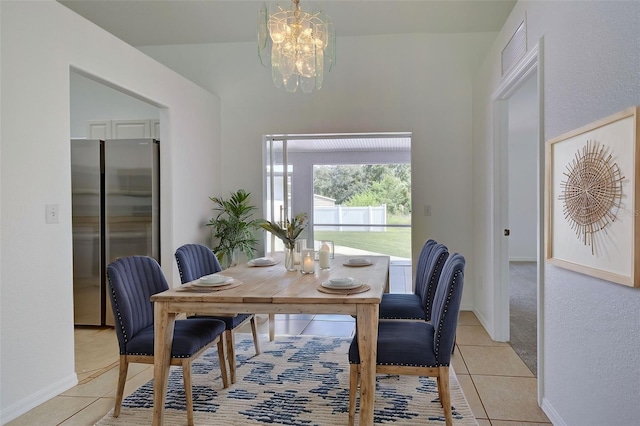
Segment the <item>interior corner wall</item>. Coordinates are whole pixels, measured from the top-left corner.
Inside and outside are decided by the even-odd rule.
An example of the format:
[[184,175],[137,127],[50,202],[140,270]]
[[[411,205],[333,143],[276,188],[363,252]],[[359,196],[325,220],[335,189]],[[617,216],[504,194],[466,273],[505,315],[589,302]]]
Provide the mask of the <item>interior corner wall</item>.
[[[527,45],[531,48],[543,37],[544,140],[548,140],[564,133],[640,103],[640,2],[579,1],[557,2],[522,2],[517,3],[480,69],[474,83],[473,126],[473,182],[475,279],[484,282],[484,288],[475,298],[476,309],[492,324],[493,277],[491,253],[492,216],[493,106],[491,98],[500,85],[500,52],[526,14],[527,26]],[[638,396],[640,390],[640,309],[640,290],[608,282],[546,264],[544,271],[544,300],[539,301],[543,311],[542,346],[541,396],[543,409],[555,425],[636,425],[640,415]]]
[[[74,362],[70,158],[70,69],[78,69],[160,108],[162,149],[161,156],[161,221],[162,267],[170,282],[177,278],[173,252],[180,243],[206,240],[204,224],[210,215],[209,195],[220,188],[220,106],[218,98],[94,25],[55,1],[0,1],[1,112],[0,167],[0,253],[0,419],[4,424],[77,383]],[[45,204],[58,204],[59,224],[45,224]]]

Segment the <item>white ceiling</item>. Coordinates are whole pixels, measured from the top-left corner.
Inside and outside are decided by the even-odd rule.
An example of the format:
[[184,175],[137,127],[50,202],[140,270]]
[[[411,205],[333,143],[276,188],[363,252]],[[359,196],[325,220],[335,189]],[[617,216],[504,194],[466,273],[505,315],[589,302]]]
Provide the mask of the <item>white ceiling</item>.
[[[249,0],[57,0],[61,3],[133,46],[231,42],[247,42],[256,40],[257,13],[264,2]],[[515,0],[352,0],[325,0],[312,2],[317,7],[321,7],[334,21],[337,36],[348,36],[415,33],[456,33],[495,32],[499,31],[516,2]]]

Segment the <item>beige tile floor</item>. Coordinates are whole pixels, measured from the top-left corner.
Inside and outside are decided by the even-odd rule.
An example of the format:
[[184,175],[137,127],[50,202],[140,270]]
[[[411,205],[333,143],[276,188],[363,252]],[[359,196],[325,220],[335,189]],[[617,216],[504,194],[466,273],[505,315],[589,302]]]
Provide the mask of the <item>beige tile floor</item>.
[[[473,313],[464,310],[460,315],[455,353],[452,362],[462,388],[473,412],[481,426],[533,426],[551,423],[537,404],[536,379],[508,344],[492,341]],[[80,383],[68,391],[48,401],[9,423],[8,426],[35,425],[92,425],[113,408],[118,369],[118,352],[115,332],[109,328],[77,328],[75,333],[76,343],[76,369]],[[350,316],[330,315],[276,315],[275,334],[351,336],[354,329],[354,321]],[[152,378],[152,366],[132,364],[129,369],[129,375],[125,391],[128,395]],[[266,318],[260,317],[259,329],[263,342],[268,340],[268,325]],[[249,332],[248,328],[237,332]]]

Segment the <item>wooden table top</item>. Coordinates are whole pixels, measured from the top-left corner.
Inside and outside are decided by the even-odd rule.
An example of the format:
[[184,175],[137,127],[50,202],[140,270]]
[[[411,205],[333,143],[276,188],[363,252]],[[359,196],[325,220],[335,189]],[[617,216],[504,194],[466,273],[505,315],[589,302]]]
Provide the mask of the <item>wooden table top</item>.
[[[303,274],[299,271],[285,271],[284,261],[268,267],[256,267],[245,264],[234,266],[219,273],[238,280],[242,283],[235,287],[222,290],[212,290],[199,288],[195,291],[187,291],[189,283],[152,296],[151,301],[217,304],[223,303],[234,304],[340,304],[379,303],[388,284],[389,264],[389,256],[366,256],[373,265],[352,267],[343,265],[350,257],[336,255],[331,264],[331,268],[327,270],[320,270],[316,261],[314,274]],[[352,277],[371,287],[368,291],[355,294],[330,294],[319,291],[317,287],[324,281],[338,277]]]

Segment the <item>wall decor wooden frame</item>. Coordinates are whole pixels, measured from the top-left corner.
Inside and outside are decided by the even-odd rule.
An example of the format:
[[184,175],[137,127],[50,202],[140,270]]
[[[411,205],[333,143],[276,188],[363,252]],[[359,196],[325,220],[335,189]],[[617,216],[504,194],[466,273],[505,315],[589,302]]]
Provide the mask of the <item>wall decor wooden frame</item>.
[[[547,141],[545,149],[545,256],[548,263],[605,280],[632,287],[640,287],[640,171],[640,152],[638,147],[640,135],[640,106],[635,106]],[[571,189],[576,170],[585,168],[597,174],[594,187],[603,194],[610,207],[594,214],[581,215],[589,218],[587,225],[570,212],[577,206],[568,204],[566,200],[576,195]],[[583,195],[585,206],[590,202],[585,200],[593,196],[591,189],[586,185],[578,191],[578,196]],[[579,209],[581,201],[576,201]]]

